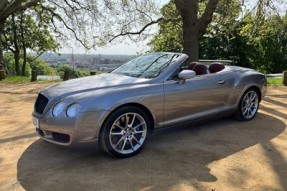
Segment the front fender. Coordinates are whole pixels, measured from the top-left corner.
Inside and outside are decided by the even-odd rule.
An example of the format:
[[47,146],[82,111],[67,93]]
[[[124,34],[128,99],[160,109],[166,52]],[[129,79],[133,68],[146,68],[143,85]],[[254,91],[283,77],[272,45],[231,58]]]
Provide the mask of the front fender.
[[104,111],[108,111],[107,115],[103,117],[105,118],[113,111],[117,108],[123,105],[135,103],[143,106],[149,110],[153,117],[154,122],[155,126],[164,121],[163,120],[163,110],[164,102],[163,83],[157,84],[147,84],[149,85],[143,84],[129,87],[121,88],[116,88],[83,93],[75,95],[70,96],[66,99],[71,99],[76,100],[81,103],[82,108],[82,112],[93,112],[101,110]]
[[260,100],[265,96],[267,90],[267,86],[266,79],[264,75],[260,73],[252,71],[247,71],[245,75],[244,75],[238,80],[238,84],[236,88],[236,99],[237,97],[235,104],[237,107],[243,95],[249,88],[253,87],[259,90],[261,95]]

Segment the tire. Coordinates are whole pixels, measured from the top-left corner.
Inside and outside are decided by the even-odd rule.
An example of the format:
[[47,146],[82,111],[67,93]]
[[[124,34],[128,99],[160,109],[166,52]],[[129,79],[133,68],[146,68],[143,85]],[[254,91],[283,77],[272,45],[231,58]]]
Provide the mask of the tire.
[[119,109],[115,111],[110,115],[109,115],[104,124],[101,131],[100,136],[100,145],[102,149],[110,155],[114,157],[121,158],[126,158],[131,157],[139,153],[143,148],[150,133],[151,128],[150,125],[150,121],[146,113],[140,109],[136,107],[131,106],[127,106]]
[[259,94],[257,90],[253,88],[249,88],[251,89],[246,90],[241,99],[240,100],[239,104],[234,116],[235,116],[236,119],[240,121],[249,121],[253,119],[256,115],[259,107],[259,102],[260,102],[259,98]]

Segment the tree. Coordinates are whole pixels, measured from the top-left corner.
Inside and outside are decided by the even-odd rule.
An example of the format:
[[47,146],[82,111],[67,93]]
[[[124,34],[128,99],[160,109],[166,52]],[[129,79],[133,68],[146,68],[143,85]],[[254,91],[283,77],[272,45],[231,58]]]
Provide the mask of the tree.
[[[107,0],[99,1],[94,0],[88,1],[76,1],[48,0],[48,4],[43,4],[39,5],[43,11],[39,12],[47,11],[51,16],[51,26],[57,34],[68,37],[60,30],[58,30],[58,24],[60,23],[66,27],[71,35],[83,45],[87,48],[90,48],[106,44],[122,36],[126,36],[133,40],[139,40],[146,37],[146,33],[145,33],[149,26],[156,24],[163,18],[154,19],[157,13],[155,3],[151,0],[121,1],[123,0],[111,1]],[[203,13],[199,18],[198,13],[198,1],[194,0],[175,0],[175,4],[177,9],[180,13],[182,19],[184,52],[190,55],[191,59],[196,60],[198,59],[198,42],[204,33],[212,18],[212,15],[218,3],[218,0],[209,0]],[[21,1],[24,2],[28,2],[34,6],[40,1]],[[5,19],[15,11],[10,10],[10,14],[6,14]],[[88,40],[84,37],[93,37]],[[138,36],[134,38],[133,34]],[[118,30],[120,33],[116,34]],[[10,1],[4,1],[9,3]]]
[[[244,16],[240,19],[240,3],[236,0],[231,0],[227,5],[225,0],[220,0],[217,9],[215,10],[212,22],[208,27],[205,34],[200,41],[200,58],[213,59],[230,59],[236,61],[238,65],[253,68],[265,72],[281,72],[286,69],[286,49],[286,16],[279,16],[275,12],[265,15],[265,7],[259,4],[255,11],[246,11]],[[150,43],[153,51],[182,51],[183,47],[183,43],[181,35],[181,22],[175,22],[163,23],[159,23],[160,28],[158,33]],[[170,17],[176,17],[179,13],[174,7],[173,1],[161,8],[162,15],[167,19]],[[200,5],[199,10],[203,7],[204,10],[204,5]]]
[[159,30],[152,40],[150,41],[149,46],[150,46],[152,51],[159,52],[163,51],[164,52],[182,52],[183,50],[182,26],[182,24],[179,12],[177,10],[175,5],[173,1],[170,1],[170,2],[162,7],[160,11],[163,19],[158,22],[159,28]]
[[189,55],[192,62],[193,61],[198,61],[199,57],[199,41],[202,37],[204,34],[209,23],[211,22],[213,13],[216,9],[219,0],[209,0],[206,5],[206,7],[202,15],[198,17],[199,9],[198,1],[194,0],[175,0],[174,2],[177,8],[177,9],[180,13],[182,19],[183,43],[183,52]]
[[5,23],[7,18],[19,11],[25,10],[28,8],[35,6],[41,0],[3,0],[1,1],[0,2],[0,42],[0,65],[6,66],[5,65],[3,55],[3,43],[4,39],[2,35],[1,34],[3,34]]
[[[125,0],[60,0],[48,0],[44,1],[36,0],[5,0],[0,3],[0,23],[4,23],[7,18],[15,12],[29,8],[33,6],[38,8],[36,17],[42,21],[50,24],[50,29],[60,38],[69,39],[71,36],[86,48],[93,48],[105,45],[116,40],[120,41],[123,37],[127,37],[135,41],[141,40],[149,35],[150,26],[154,25],[162,21],[167,22],[173,18],[165,21],[163,17],[159,17],[157,5],[154,0],[135,0],[131,1]],[[187,53],[193,61],[198,60],[199,50],[199,41],[203,36],[212,19],[213,14],[217,7],[219,0],[174,0],[175,5],[182,21],[182,30],[183,52]],[[267,0],[262,1],[258,0],[263,6],[272,4],[273,1]],[[205,6],[202,10],[202,14],[199,14],[199,3],[206,2]],[[45,12],[52,16],[48,19],[40,16]],[[0,24],[0,35],[3,30],[3,24]],[[232,0],[224,0],[227,5]],[[2,55],[2,47],[0,47],[0,55]],[[62,31],[63,27],[67,30]],[[247,1],[241,0],[245,3]]]
[[63,0],[5,0],[0,3],[0,64],[3,64],[3,45],[5,40],[2,34],[8,18],[20,11],[32,8],[34,9],[33,17],[40,21],[49,25],[49,30],[53,31],[57,38],[63,40],[68,40],[72,37],[87,49],[94,48],[106,44],[114,37],[115,31],[119,31],[119,28],[129,30],[131,24],[134,28],[138,28],[143,24],[150,22],[157,9],[154,5],[153,0],[139,0],[129,1],[117,0],[113,1],[107,0],[73,0],[71,1]]
[[203,1],[191,0],[174,0],[175,7],[171,7],[179,13],[179,17],[178,16],[173,18],[168,16],[169,17],[161,17],[156,20],[152,20],[148,23],[147,23],[140,29],[136,31],[130,31],[126,29],[132,29],[132,24],[125,25],[122,29],[120,34],[114,36],[111,41],[118,37],[122,36],[139,35],[143,33],[146,28],[154,24],[160,23],[167,23],[167,28],[169,23],[179,22],[179,18],[182,23],[181,28],[182,32],[181,37],[182,35],[183,52],[189,55],[190,59],[194,61],[197,61],[199,57],[199,41],[204,34],[208,25],[212,21],[212,16],[217,6],[219,0],[210,0],[206,1],[205,7],[206,8],[202,10],[202,14],[199,14],[199,2]]
[[[169,47],[175,45],[172,50],[177,50],[181,49],[180,43],[182,42],[182,48],[184,53],[188,54],[191,61],[197,61],[199,57],[199,41],[203,38],[208,26],[212,22],[213,14],[217,8],[225,7],[222,11],[228,12],[229,7],[227,6],[235,2],[238,6],[240,3],[243,7],[245,3],[252,1],[250,0],[236,0],[236,2],[231,0],[222,0],[220,6],[218,7],[220,0],[203,0],[199,1],[195,0],[175,0],[170,2],[175,4],[176,11],[173,6],[172,8],[173,9],[176,16],[176,12],[180,15],[181,23],[182,21],[181,28],[178,28],[178,25],[171,25],[178,22],[178,17],[171,17],[167,14],[163,15],[163,17],[153,20],[146,24],[141,28],[136,31],[130,31],[125,29],[128,27],[123,28],[120,34],[114,36],[112,40],[120,36],[140,35],[145,29],[151,25],[158,23],[167,29],[161,29],[171,35],[164,36],[171,40],[170,44],[165,44]],[[268,15],[273,13],[276,9],[275,4],[276,1],[263,0],[265,1],[257,0],[257,9],[254,9],[255,11],[262,10],[260,13],[264,15]],[[157,40],[164,41],[162,37],[158,36],[157,35],[157,39],[154,39],[155,44]],[[178,31],[173,30],[172,27],[179,29]],[[279,3],[285,3],[281,0],[278,0]],[[162,44],[158,41],[157,44],[159,46]],[[203,7],[201,7],[201,3],[205,3]],[[170,28],[172,32],[167,32]],[[131,28],[132,28],[132,25],[127,25]],[[238,10],[234,12],[238,14]],[[162,46],[163,49],[167,48]],[[173,13],[170,15],[174,15]],[[179,32],[180,30],[181,34]]]
[[[265,68],[261,68],[266,71],[270,71],[270,73],[280,73],[283,71],[287,70],[287,29],[287,11],[285,15],[286,16],[281,17],[276,15],[272,17],[267,20],[265,25],[266,29],[266,30],[261,31],[264,33],[261,35],[265,37],[261,39],[260,38],[260,42],[262,50],[264,56],[263,59],[266,64]],[[260,63],[257,64],[260,66]]]
[[[214,12],[213,20],[210,25],[206,29],[206,33],[201,37],[201,41],[199,45],[200,52],[199,54],[201,58],[209,57],[208,58],[220,55],[224,52],[227,46],[223,46],[229,43],[231,34],[234,29],[236,29],[237,21],[235,20],[239,17],[240,9],[240,3],[236,0],[230,0],[228,3],[224,0],[219,1],[217,9]],[[182,34],[183,33],[182,24],[181,20],[177,21],[168,19],[171,17],[176,18],[180,16],[173,1],[171,1],[161,9],[161,11],[164,21],[159,22],[159,32],[155,36],[150,43],[151,47],[153,51],[175,51],[182,52],[184,48],[184,42]],[[202,15],[204,10],[206,6],[206,2],[204,1],[199,4],[199,9],[198,14]],[[215,54],[210,55],[211,51]],[[168,22],[163,22],[167,20],[171,20]],[[191,44],[195,44],[192,41]]]
[[[10,35],[5,35],[6,31],[3,32],[3,34],[5,38],[5,43],[7,48],[14,54],[15,66],[16,75],[20,75],[20,66],[19,62],[20,56],[20,51],[19,42],[17,41],[18,35],[17,27],[15,19],[15,14],[12,14],[11,20],[12,21],[7,23],[9,24],[7,28],[10,32]],[[8,45],[9,41],[11,44],[11,46]]]
[[[5,48],[9,50],[14,53],[15,61],[15,65],[16,75],[20,75],[25,76],[27,57],[27,49],[33,50],[40,55],[48,50],[56,50],[59,46],[50,33],[48,29],[46,24],[41,22],[36,23],[31,15],[32,14],[27,14],[27,10],[22,12],[17,14],[18,15],[13,14],[12,17],[7,19],[3,34],[5,40],[3,43]],[[20,73],[19,62],[21,52],[23,56],[22,73]]]
[[254,26],[258,22],[256,17],[248,17],[244,19],[246,26],[242,27],[241,34],[246,40],[248,45],[254,49],[251,51],[245,51],[248,56],[250,64],[254,68],[262,71],[268,73],[280,73],[287,69],[287,58],[286,54],[287,50],[287,34],[286,30],[287,24],[287,13],[283,16],[277,15],[273,15],[266,18],[261,19],[260,25]]
[[[57,75],[57,73],[55,70],[42,60],[34,56],[28,54],[27,57],[27,65],[24,72],[25,74],[25,76],[27,76],[31,75],[31,70],[36,70],[38,75]],[[8,51],[4,55],[4,59],[10,74],[11,75],[15,75],[15,64],[14,55],[13,53]],[[24,71],[21,71],[23,67],[22,67],[24,62],[23,58],[20,58],[19,61],[19,65],[20,71],[21,73]]]

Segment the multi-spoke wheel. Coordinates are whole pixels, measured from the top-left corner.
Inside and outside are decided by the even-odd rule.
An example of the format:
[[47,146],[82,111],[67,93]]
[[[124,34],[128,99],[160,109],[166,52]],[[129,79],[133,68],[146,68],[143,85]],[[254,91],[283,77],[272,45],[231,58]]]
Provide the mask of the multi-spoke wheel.
[[254,118],[258,110],[259,106],[259,97],[258,92],[254,89],[248,89],[244,94],[241,99],[237,110],[235,114],[236,118],[242,121],[246,121],[250,120]]
[[111,155],[122,158],[130,157],[138,153],[143,147],[149,134],[150,128],[150,123],[149,119],[146,114],[138,108],[134,107],[124,107],[117,110],[110,115],[103,126],[100,136],[101,145],[104,150]]

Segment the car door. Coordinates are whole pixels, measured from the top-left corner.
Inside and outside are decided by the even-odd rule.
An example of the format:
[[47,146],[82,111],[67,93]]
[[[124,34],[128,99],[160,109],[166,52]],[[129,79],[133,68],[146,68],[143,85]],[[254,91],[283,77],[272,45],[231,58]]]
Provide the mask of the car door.
[[196,76],[194,78],[186,80],[184,84],[180,84],[178,80],[169,80],[164,83],[164,91],[165,95],[164,106],[164,125],[171,125],[179,123],[183,123],[189,120],[195,119],[208,116],[208,115],[213,114],[221,110],[226,104],[228,98],[232,89],[233,83],[233,79],[231,73],[227,72],[222,73],[208,74]]

